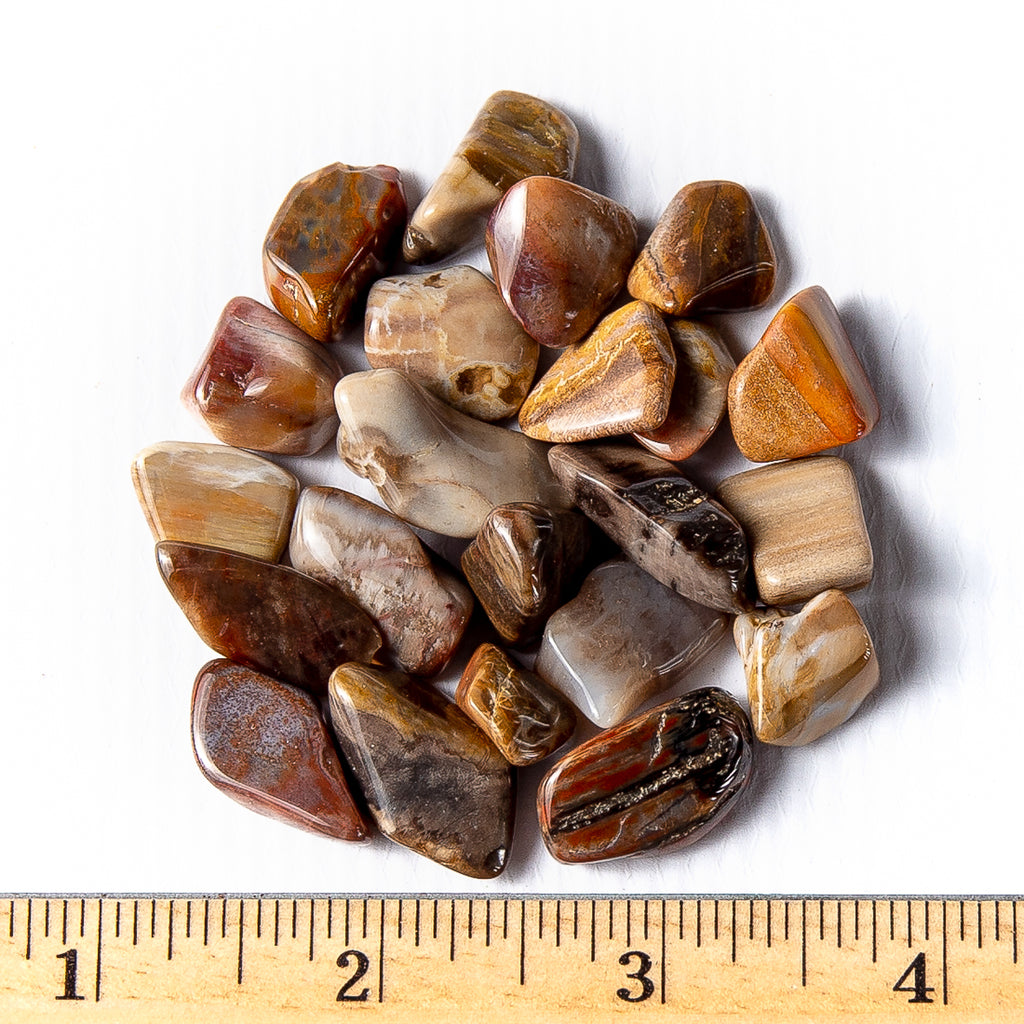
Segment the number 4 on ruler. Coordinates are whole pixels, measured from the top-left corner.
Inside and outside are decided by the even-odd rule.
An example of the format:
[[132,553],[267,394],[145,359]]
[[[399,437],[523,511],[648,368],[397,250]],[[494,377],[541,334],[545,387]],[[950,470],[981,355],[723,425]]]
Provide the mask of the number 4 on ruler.
[[[893,992],[908,992],[913,993],[913,997],[907,1001],[913,1003],[930,1003],[934,1001],[926,994],[934,991],[934,988],[926,986],[926,966],[925,953],[921,952],[916,956],[897,981],[893,988]],[[913,984],[911,987],[903,984],[913,972]]]

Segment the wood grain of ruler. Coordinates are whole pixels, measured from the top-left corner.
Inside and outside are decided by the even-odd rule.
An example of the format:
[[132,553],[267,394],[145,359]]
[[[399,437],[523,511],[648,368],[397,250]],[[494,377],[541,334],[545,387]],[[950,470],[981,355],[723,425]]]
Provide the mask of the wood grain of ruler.
[[57,1020],[159,1022],[189,1019],[247,1022],[369,1020],[384,1022],[509,1021],[734,1020],[755,1018],[764,1023],[848,1019],[869,1021],[1022,1021],[1024,1012],[1024,909],[1021,897],[813,897],[805,896],[669,897],[425,895],[398,896],[108,895],[0,896],[0,1019],[6,1024]]

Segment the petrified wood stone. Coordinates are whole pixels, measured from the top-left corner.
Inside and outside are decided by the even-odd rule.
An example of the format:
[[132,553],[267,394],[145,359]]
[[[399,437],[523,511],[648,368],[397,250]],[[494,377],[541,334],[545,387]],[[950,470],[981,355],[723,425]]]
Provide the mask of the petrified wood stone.
[[750,547],[752,568],[761,599],[767,604],[788,605],[806,601],[827,589],[854,590],[869,583],[873,570],[872,551],[864,520],[856,479],[849,464],[837,457],[818,456],[759,467],[727,478],[718,487],[717,496],[742,525]]
[[513,186],[494,209],[486,231],[486,247],[494,279],[506,304],[528,333],[543,345],[562,347],[580,341],[622,289],[637,248],[636,222],[631,212],[614,201],[567,181],[548,177],[530,177]]
[[284,317],[321,342],[339,341],[346,322],[373,281],[385,273],[398,251],[407,211],[400,173],[391,166],[358,167],[335,163],[303,177],[290,191],[272,221],[263,245],[263,276],[273,304]]
[[456,151],[412,215],[403,242],[403,258],[410,263],[433,262],[469,243],[482,232],[492,208],[511,185],[527,176],[542,175],[571,178],[579,146],[578,130],[569,117],[552,105],[523,93],[499,90],[486,101]]
[[707,833],[728,812],[749,781],[752,767],[752,737],[746,713],[729,694],[714,687],[695,691],[638,716],[583,743],[559,760],[543,779],[538,795],[538,811],[543,838],[551,855],[561,862],[578,863],[617,858],[676,844],[689,845]]
[[857,440],[871,431],[879,416],[879,405],[830,297],[817,285],[797,293],[776,314],[757,345],[738,366],[729,387],[729,412],[733,435],[740,450],[750,461],[763,462],[802,457]]
[[329,441],[337,429],[337,418],[332,399],[333,390],[342,372],[332,353],[274,312],[251,298],[237,297],[227,304],[216,326],[209,345],[182,391],[182,402],[202,419],[210,431],[226,445],[288,455],[305,455],[315,453]]
[[381,832],[391,839],[455,871],[477,878],[494,878],[506,867],[512,836],[514,805],[514,772],[491,742],[457,707],[438,692],[403,675],[353,663],[340,665],[330,680],[330,714],[335,733]]
[[366,308],[364,346],[368,362],[372,368],[390,367],[401,370],[457,410],[487,421],[502,420],[517,413],[533,381],[539,356],[539,344],[526,334],[505,305],[490,278],[470,266],[456,266],[430,274],[389,277],[377,281],[370,290]]
[[585,340],[562,353],[525,399],[518,418],[522,431],[531,437],[550,442],[573,442],[655,429],[663,423],[668,412],[676,368],[676,355],[661,315],[646,303],[632,302],[604,317]]
[[132,464],[132,475],[137,496],[155,540],[176,540],[220,547],[276,563],[285,548],[299,490],[298,480],[289,472],[251,452],[217,444],[166,441],[140,450]]
[[628,289],[632,297],[647,301],[664,312],[676,316],[693,315],[699,312],[741,309],[757,306],[767,301],[775,284],[776,258],[767,230],[749,193],[740,185],[726,181],[701,181],[684,186],[670,202],[629,274]]
[[328,585],[291,569],[220,549],[169,541],[156,546],[157,565],[170,592],[202,640],[220,655],[316,694],[324,694],[331,671],[339,664],[352,659],[371,660],[381,646],[381,636],[367,614]]
[[547,623],[534,671],[566,696],[594,723],[605,728],[619,723],[644,702],[680,680],[726,633],[726,615],[682,598],[632,562],[618,558],[602,564],[587,576],[577,597],[555,612]]
[[680,461],[688,458],[703,446],[721,422],[727,407],[729,383],[736,364],[712,326],[700,322],[666,317],[666,323],[676,356],[676,372],[667,415],[661,426],[651,431],[633,433],[637,440],[656,455],[671,461]]
[[592,537],[592,529],[587,520],[576,512],[545,508],[534,503],[512,503],[498,506],[489,513],[477,535],[464,551],[461,560],[463,572],[491,622],[505,641],[512,644],[528,643],[540,636],[548,617],[578,589]]
[[814,598],[795,614],[772,608],[741,615],[734,622],[734,639],[745,666],[753,728],[762,742],[785,746],[803,745],[818,738],[849,719],[879,681],[879,669],[870,635],[855,608],[843,591],[830,590]]
[[547,464],[547,447],[521,434],[458,413],[397,370],[381,369],[347,375],[340,381],[334,394],[339,415],[338,450],[344,463],[357,474],[373,482],[387,507],[412,525],[448,536],[470,538],[477,533],[489,511],[497,504],[527,501],[564,508],[569,503]]
[[518,665],[494,644],[482,644],[477,648],[462,675],[455,696],[456,704],[484,731],[506,759],[513,765],[527,766],[544,759],[569,740],[575,728],[576,716],[571,704],[536,675]]
[[288,549],[293,567],[335,588],[370,614],[385,638],[384,655],[403,671],[427,675],[440,671],[460,642],[473,608],[472,594],[462,582],[434,562],[412,529],[395,515],[355,495],[331,487],[310,487],[301,491]]
[[191,717],[193,750],[202,773],[214,786],[248,808],[313,833],[350,841],[361,841],[367,837],[367,827],[351,795],[331,739],[316,702],[307,693],[227,660],[215,660],[202,667],[194,683]]
[[749,609],[747,540],[738,522],[725,508],[679,473],[672,464],[628,444],[558,445],[549,450],[549,461],[556,475],[576,505],[622,548],[631,559],[662,583],[695,602],[733,614]]

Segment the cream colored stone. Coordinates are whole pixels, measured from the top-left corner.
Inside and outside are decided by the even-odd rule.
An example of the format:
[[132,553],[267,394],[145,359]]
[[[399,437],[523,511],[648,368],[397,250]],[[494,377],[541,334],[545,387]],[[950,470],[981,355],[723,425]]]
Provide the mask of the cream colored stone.
[[879,682],[879,669],[871,638],[854,606],[841,590],[829,590],[812,599],[800,612],[793,614],[774,608],[739,615],[734,622],[734,640],[744,662],[753,727],[760,741],[783,746],[806,745],[849,719]]

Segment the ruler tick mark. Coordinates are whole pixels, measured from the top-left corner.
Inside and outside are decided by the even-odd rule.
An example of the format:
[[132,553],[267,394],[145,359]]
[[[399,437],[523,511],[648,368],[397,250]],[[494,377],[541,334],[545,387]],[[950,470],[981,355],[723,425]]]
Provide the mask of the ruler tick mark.
[[363,904],[362,937],[366,939],[368,932],[368,901],[365,897],[362,902]]
[[837,948],[842,948],[842,905],[841,901],[837,901],[836,906],[836,917],[837,939]]
[[1013,963],[1017,965],[1018,961],[1017,926],[1017,899],[1012,902],[1012,942]]
[[261,938],[262,928],[262,899],[258,899],[257,902],[256,935],[257,939]]
[[332,939],[333,915],[333,904],[334,900],[332,898],[328,898],[327,903],[327,921],[326,930],[328,939]]
[[32,909],[33,903],[31,897],[27,902],[26,936],[25,959],[30,961],[31,957],[31,935]]
[[942,967],[943,989],[943,1005],[948,1005],[948,984],[947,961],[947,904],[944,899],[942,906]]
[[766,940],[767,948],[771,948],[772,942],[772,904],[771,900],[767,900],[766,923]]
[[94,997],[96,1002],[100,1002],[101,994],[102,960],[102,927],[103,903],[101,899],[98,904],[97,929],[97,944],[96,967]]
[[977,904],[977,945],[980,950],[982,947],[982,902],[980,899]]
[[204,902],[204,915],[203,938],[203,944],[204,946],[208,945],[209,929],[209,901],[207,898]]
[[[278,946],[279,942],[280,910],[279,900],[275,899],[274,904],[274,947]],[[346,946],[348,945],[347,920],[346,921]],[[346,902],[346,910],[347,908],[347,900]]]
[[872,899],[872,961],[873,963],[877,962],[877,934],[876,901]]
[[784,905],[784,938],[787,942],[789,938],[789,903],[787,900]]
[[734,898],[732,901],[731,922],[731,959],[734,964],[736,960],[736,902]]
[[313,962],[314,958],[315,902],[311,897],[309,904],[309,962]]
[[491,899],[486,899],[485,920],[485,946],[490,946],[491,932]]
[[644,940],[648,940],[649,918],[649,907],[648,902],[645,898],[644,904],[643,927]]
[[[138,942],[138,902],[136,899],[133,903],[133,946],[137,946]],[[65,902],[64,933],[66,937],[66,900]]]
[[806,900],[802,900],[801,930],[801,985],[806,988],[807,980],[807,958],[806,935]]
[[420,944],[420,901],[417,897],[415,904],[414,931],[414,944],[417,948]]
[[889,899],[889,935],[890,941],[894,941],[895,937],[894,914],[894,901]]
[[555,941],[556,947],[560,947],[561,926],[560,900],[556,900],[555,915]]
[[960,931],[960,939],[962,943],[965,938],[964,906],[963,900],[959,900]]
[[168,927],[167,961],[171,961],[173,954],[173,932],[174,910],[174,901],[172,898],[169,902]]
[[450,900],[450,940],[449,959],[453,962],[455,958],[455,899]]
[[[48,899],[45,901],[44,914],[44,937],[49,937],[49,931],[50,901]],[[117,907],[117,916],[119,921],[120,904],[118,900]]]
[[929,901],[925,900],[924,905],[924,936],[926,942],[929,938],[929,909],[930,905]]
[[[385,942],[385,912],[386,908],[385,899],[380,899],[380,930],[379,953],[378,990],[378,1003],[383,1003],[384,995]],[[401,900],[398,905],[401,906]]]
[[[628,949],[632,946],[631,933],[631,901],[627,899],[626,904],[626,945]],[[610,901],[610,910],[612,905]]]
[[824,941],[824,900],[818,900],[819,920],[819,940]]
[[403,930],[403,913],[405,901],[401,899],[399,899],[397,907],[397,938],[401,939]]
[[697,903],[696,932],[696,947],[700,948],[701,944],[702,918],[702,901],[698,898]]
[[14,936],[15,901],[11,899],[9,909],[9,937],[13,938]]
[[543,939],[543,903],[538,904],[538,939]]
[[237,985],[241,986],[243,979],[243,972],[244,954],[243,950],[244,934],[244,900],[239,898],[238,940],[237,961]]
[[227,925],[227,899],[225,896],[221,901],[221,935],[222,939],[226,938],[227,930],[226,923]]
[[749,940],[753,942],[754,936],[754,900],[750,899],[748,903]]
[[80,938],[84,938],[85,934],[86,903],[83,897],[80,901],[80,929],[79,934]]
[[[291,931],[293,941],[297,936],[297,900],[292,899],[292,916]],[[364,932],[364,938],[365,936],[365,930]]]
[[679,920],[679,940],[682,940],[684,936],[684,901],[680,899],[678,902]]
[[467,918],[467,938],[472,940],[473,924],[473,900],[471,897],[468,901]]
[[[347,897],[345,900],[345,928],[344,939],[346,947],[348,947],[350,943],[350,902]],[[275,926],[275,937],[276,935],[276,924]]]
[[150,924],[151,926],[151,939],[154,939],[156,934],[156,901],[154,898],[151,902]]
[[520,900],[521,917],[520,926],[520,966],[519,983],[521,987],[525,984],[525,941],[526,937],[525,918],[525,900]]
[[994,910],[995,940],[997,943],[1000,939],[1000,925],[999,900],[994,900]]
[[573,936],[574,940],[578,940],[579,911],[578,900],[573,900]]
[[192,903],[191,899],[186,901],[186,939],[191,938],[191,925]]
[[661,940],[660,973],[660,1001],[663,1006],[666,1000],[666,918],[666,902],[663,898],[661,901],[661,928],[660,932]]
[[438,903],[437,899],[433,899],[433,925],[432,936],[436,941],[438,934]]
[[719,936],[719,900],[716,898],[714,902],[714,937],[717,942]]
[[855,941],[859,941],[859,900],[854,900],[854,937]]
[[591,948],[590,952],[591,962],[595,962],[596,958],[596,901],[591,899],[591,923],[590,927],[591,933]]
[[503,938],[508,939],[508,901],[504,899],[503,918]]
[[608,936],[610,941],[614,936],[614,919],[613,915],[614,907],[613,901],[609,899],[608,912],[608,925],[609,931]]

